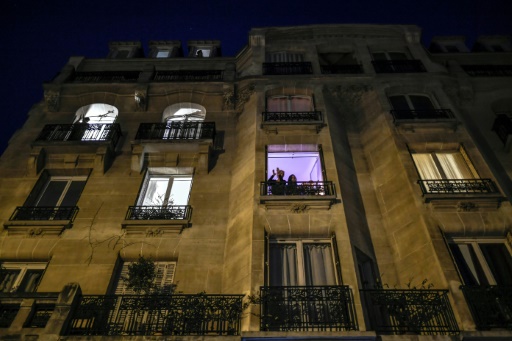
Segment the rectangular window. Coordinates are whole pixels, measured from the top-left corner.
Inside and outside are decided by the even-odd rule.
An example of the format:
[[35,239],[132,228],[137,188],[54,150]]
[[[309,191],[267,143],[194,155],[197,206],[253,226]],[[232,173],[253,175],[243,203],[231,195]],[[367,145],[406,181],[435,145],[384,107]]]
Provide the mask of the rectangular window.
[[170,54],[170,51],[168,50],[158,50],[156,54],[156,58],[168,58]]
[[[171,293],[173,280],[176,267],[176,262],[155,262],[156,272],[156,276],[154,282],[155,286],[161,289],[162,293]],[[123,295],[136,294],[133,290],[128,288],[125,279],[129,277],[129,271],[128,266],[133,262],[123,262],[120,270],[117,276],[116,283],[114,287],[114,294],[119,295]]]
[[465,285],[512,285],[512,259],[510,247],[502,240],[491,239],[465,240],[454,240],[449,243],[450,250],[452,254],[460,274]]
[[479,178],[478,175],[469,161],[462,149],[454,152],[441,152],[419,153],[413,153],[411,154],[421,179],[424,180],[437,180],[444,179],[448,180],[463,179],[474,179]]
[[331,241],[329,240],[271,240],[269,248],[269,280],[270,286],[316,286],[337,285],[338,282],[335,269],[335,263]]
[[432,102],[429,97],[425,95],[420,95],[412,94],[410,95],[397,95],[388,97],[391,104],[394,110],[408,110],[429,111],[436,110]]
[[180,174],[160,174],[166,170],[164,169],[159,170],[155,168],[149,170],[140,193],[137,203],[138,206],[161,206],[163,207],[173,205],[188,205],[189,198],[192,182],[192,175]]
[[22,293],[35,292],[41,280],[46,267],[46,263],[2,263],[0,266],[0,292],[5,293],[15,292]]
[[271,177],[274,169],[277,173],[277,168],[285,172],[284,179],[287,180],[289,176],[294,175],[298,181],[324,181],[325,178],[324,173],[323,161],[321,153],[321,147],[317,145],[267,145],[267,179]]

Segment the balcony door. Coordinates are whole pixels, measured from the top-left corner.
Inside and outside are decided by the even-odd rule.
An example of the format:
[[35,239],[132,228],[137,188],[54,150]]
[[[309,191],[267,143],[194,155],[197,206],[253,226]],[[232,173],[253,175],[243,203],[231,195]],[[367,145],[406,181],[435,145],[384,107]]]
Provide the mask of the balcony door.
[[[73,132],[73,134],[81,133],[81,141],[103,141],[109,139],[109,133],[111,130],[112,124],[116,121],[118,114],[118,109],[111,105],[103,103],[96,103],[79,108],[75,116],[74,124],[78,123],[78,128],[79,132]],[[86,123],[85,127],[81,126]]]
[[145,183],[138,200],[138,206],[163,206],[163,207],[171,205],[187,205],[192,183],[192,176],[181,176],[159,175],[153,175],[149,174]]

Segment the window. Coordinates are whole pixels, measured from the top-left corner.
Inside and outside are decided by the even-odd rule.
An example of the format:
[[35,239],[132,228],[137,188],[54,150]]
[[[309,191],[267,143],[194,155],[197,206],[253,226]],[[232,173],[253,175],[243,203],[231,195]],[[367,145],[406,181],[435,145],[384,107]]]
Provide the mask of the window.
[[269,282],[270,286],[314,286],[337,285],[338,281],[335,266],[336,262],[334,257],[333,248],[330,240],[271,240],[269,246]]
[[0,266],[0,292],[5,293],[16,292],[20,293],[29,292],[35,292],[41,280],[46,267],[46,263],[2,263]]
[[78,109],[75,115],[74,123],[102,124],[111,124],[115,122],[118,115],[118,109],[111,105],[103,103],[97,103],[85,106]]
[[138,200],[138,206],[163,206],[163,207],[171,205],[187,205],[189,197],[192,181],[192,176],[182,175],[150,174],[148,175]]
[[462,148],[458,151],[414,153],[411,154],[421,179],[423,180],[454,179],[474,179],[479,177],[476,171],[471,164],[466,154]]
[[206,57],[204,58],[210,57],[211,53],[211,48],[200,47],[196,47],[195,50],[194,56],[197,57]]
[[[172,293],[172,284],[176,266],[176,262],[155,262],[156,274],[155,280],[154,284],[163,291],[162,293]],[[123,262],[123,263],[119,272],[116,279],[116,283],[114,287],[114,294],[119,295],[132,294],[136,293],[132,289],[128,289],[126,286],[127,284],[123,278],[127,278],[129,274],[128,267],[133,262]]]
[[455,240],[449,244],[450,249],[460,274],[465,285],[512,285],[512,262],[511,249],[503,240],[495,239],[479,239],[477,240]]
[[206,114],[206,110],[203,106],[193,103],[184,102],[186,103],[177,103],[170,106],[165,109],[163,113],[163,121],[169,122],[170,121],[180,121],[184,122],[195,121],[204,121]]
[[170,51],[168,50],[158,50],[156,54],[156,58],[169,58],[170,54]]
[[310,112],[314,111],[313,105],[313,101],[311,96],[301,95],[280,95],[276,96],[272,96],[267,98],[267,112]]
[[406,53],[402,52],[374,52],[373,54],[372,52],[373,59],[376,61],[389,60],[394,60],[392,61],[399,60],[408,60],[408,57]]
[[424,95],[414,94],[415,95],[396,95],[388,97],[391,104],[395,110],[408,110],[429,111],[436,110],[431,100],[428,96]]
[[362,73],[362,68],[354,57],[352,52],[347,52],[343,53],[319,53],[319,62],[321,67],[322,73],[326,74],[357,73]]
[[302,181],[308,182],[309,181],[324,181],[325,178],[324,173],[323,161],[321,153],[321,147],[317,145],[267,145],[267,179],[271,177],[273,173],[272,170],[277,170],[277,168],[284,171],[285,181],[293,174],[299,182]]
[[426,72],[424,65],[418,60],[410,59],[408,54],[404,52],[379,51],[372,53],[373,60],[372,63],[376,72],[379,73],[399,73],[422,72]]

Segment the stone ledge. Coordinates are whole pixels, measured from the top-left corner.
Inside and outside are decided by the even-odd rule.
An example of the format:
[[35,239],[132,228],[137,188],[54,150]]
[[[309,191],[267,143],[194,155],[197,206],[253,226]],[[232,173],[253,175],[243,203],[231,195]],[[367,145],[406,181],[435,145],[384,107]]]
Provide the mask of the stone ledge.
[[296,196],[292,197],[286,196],[260,196],[260,204],[263,204],[267,210],[272,209],[278,209],[290,211],[294,213],[303,213],[309,210],[329,210],[332,205],[338,202],[335,196]]
[[190,227],[190,221],[186,219],[166,220],[124,220],[121,224],[122,228],[126,231],[127,236],[132,237],[161,237],[168,234],[180,234],[184,228]]
[[17,220],[15,221],[8,221],[4,223],[4,227],[8,232],[8,236],[27,236],[31,237],[44,236],[59,236],[64,230],[72,227],[72,220],[53,220],[47,221],[25,220]]

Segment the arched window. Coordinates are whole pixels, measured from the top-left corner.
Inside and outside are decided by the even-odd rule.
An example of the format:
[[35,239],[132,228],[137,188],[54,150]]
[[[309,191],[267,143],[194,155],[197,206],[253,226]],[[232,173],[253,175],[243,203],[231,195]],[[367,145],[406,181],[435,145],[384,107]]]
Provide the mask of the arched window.
[[111,124],[115,122],[118,115],[118,109],[111,105],[103,103],[95,103],[79,108],[77,111],[73,123],[105,124]]
[[206,114],[206,109],[202,106],[198,104],[186,102],[184,103],[177,103],[170,106],[165,109],[163,113],[163,122],[176,121],[186,122],[195,121],[204,121]]

